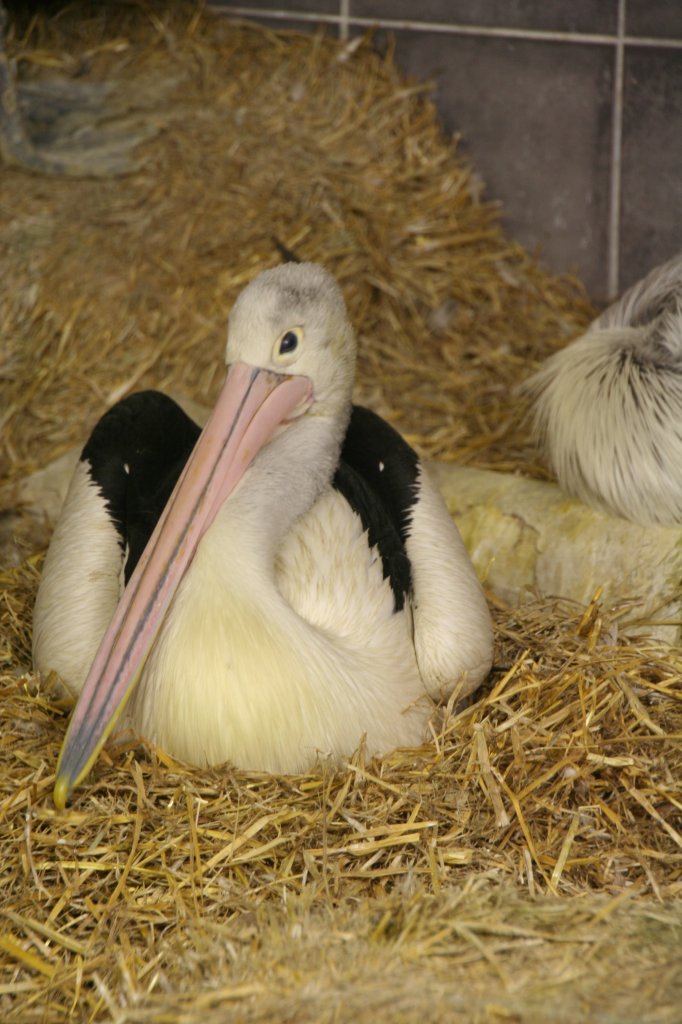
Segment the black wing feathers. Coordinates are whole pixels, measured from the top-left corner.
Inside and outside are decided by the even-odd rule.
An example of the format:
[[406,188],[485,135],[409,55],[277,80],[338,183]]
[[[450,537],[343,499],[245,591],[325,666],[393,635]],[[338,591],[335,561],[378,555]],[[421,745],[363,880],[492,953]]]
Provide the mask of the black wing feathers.
[[384,575],[391,582],[396,610],[404,606],[405,595],[411,591],[411,567],[405,548],[413,505],[417,499],[418,456],[397,431],[376,414],[360,406],[353,406],[351,418],[342,449],[340,462],[333,483],[359,516],[368,534],[369,544],[377,546],[383,563]]
[[119,402],[99,420],[80,457],[90,463],[92,479],[100,488],[120,537],[122,548],[128,548],[124,579],[127,584],[200,433],[200,429],[173,400],[159,392],[145,391],[130,396]]

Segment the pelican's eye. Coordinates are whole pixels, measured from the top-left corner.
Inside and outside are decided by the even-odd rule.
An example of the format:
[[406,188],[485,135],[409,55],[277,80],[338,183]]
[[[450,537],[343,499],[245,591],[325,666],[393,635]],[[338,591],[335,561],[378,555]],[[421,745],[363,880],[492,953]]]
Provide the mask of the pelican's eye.
[[302,341],[303,333],[301,327],[293,327],[284,332],[276,344],[274,353],[275,359],[277,362],[287,361],[298,353]]

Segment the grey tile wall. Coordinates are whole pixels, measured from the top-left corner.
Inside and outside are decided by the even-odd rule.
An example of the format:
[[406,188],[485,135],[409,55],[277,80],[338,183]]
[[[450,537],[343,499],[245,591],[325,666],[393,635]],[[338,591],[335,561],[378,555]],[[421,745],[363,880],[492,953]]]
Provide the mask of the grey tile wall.
[[471,160],[487,184],[487,197],[502,201],[507,230],[555,271],[576,270],[599,303],[618,293],[653,266],[682,249],[682,0],[273,0],[231,1],[212,5],[226,13],[311,29],[321,22],[343,39],[378,25],[375,45],[382,46],[389,30],[396,38],[396,59],[406,74],[434,82],[435,98],[446,131],[460,133]]
[[437,22],[447,25],[494,28],[501,26],[519,29],[595,32],[615,32],[617,20],[617,3],[612,0],[574,0],[567,2],[552,0],[456,0],[350,0],[349,16],[369,18],[378,22],[385,22],[400,19]]
[[682,36],[682,2],[678,0],[628,0],[626,15],[626,29],[629,35],[643,37],[662,37],[679,40]]
[[663,256],[682,249],[682,50],[632,47],[625,51],[624,74],[622,149],[622,177],[620,237],[621,262],[628,277],[634,279],[642,275]]

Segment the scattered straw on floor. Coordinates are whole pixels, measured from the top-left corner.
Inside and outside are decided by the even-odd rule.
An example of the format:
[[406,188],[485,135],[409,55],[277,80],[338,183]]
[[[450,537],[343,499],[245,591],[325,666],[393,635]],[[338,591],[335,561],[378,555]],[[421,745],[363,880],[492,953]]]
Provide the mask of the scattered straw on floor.
[[[287,778],[233,771],[185,769],[157,751],[106,752],[68,811],[58,814],[49,799],[67,712],[49,687],[30,676],[30,619],[42,553],[0,576],[0,879],[0,1016],[6,1021],[170,1021],[279,1020],[678,1021],[682,995],[679,955],[682,879],[682,662],[675,651],[618,636],[617,619],[595,601],[588,609],[537,599],[516,610],[498,604],[496,666],[480,701],[437,722],[431,744],[366,764],[360,751],[342,771]],[[422,88],[401,81],[390,60],[359,46],[241,26],[184,8],[98,4],[34,25],[15,46],[23,73],[79,75],[116,81],[119,110],[140,103],[166,127],[141,148],[142,168],[127,178],[73,182],[3,171],[0,188],[3,477],[12,480],[79,441],[107,404],[134,388],[153,384],[210,403],[221,381],[224,322],[233,297],[258,268],[278,262],[271,237],[332,269],[344,289],[361,341],[359,396],[392,418],[425,454],[538,473],[510,388],[538,359],[581,329],[592,313],[576,282],[550,278],[498,229],[494,207],[480,203],[476,181],[443,136]]]
[[[436,1006],[452,1020],[467,1019],[472,1005],[506,1007],[513,1019],[543,1020],[549,990],[559,988],[567,1020],[579,1019],[574,983],[614,1010],[611,971],[634,955],[638,966],[616,1001],[628,1020],[673,1020],[682,990],[676,941],[682,919],[671,902],[682,893],[680,665],[654,648],[619,640],[596,605],[586,610],[539,601],[516,611],[497,609],[498,665],[482,700],[445,720],[431,744],[366,764],[358,753],[343,771],[284,777],[222,769],[184,769],[158,751],[106,753],[70,809],[60,815],[50,801],[65,709],[33,681],[7,672],[3,679],[0,813],[2,824],[4,933],[0,938],[9,980],[0,992],[6,1020],[23,1000],[19,1020],[40,1020],[48,1001],[59,1020],[77,999],[79,1019],[108,1019],[108,1008],[126,1006],[119,1020],[196,1020],[199,992],[206,1011],[238,1002],[246,1019],[268,1019],[280,1001],[298,1020],[369,1019],[383,1000],[387,1019],[417,1020],[426,1003],[413,986],[425,971]],[[26,665],[29,639],[26,622],[39,568],[29,563],[6,578],[1,626],[10,665]],[[322,992],[348,1011],[320,1016]],[[319,993],[300,997],[301,978]],[[498,1019],[481,1008],[478,1020]]]

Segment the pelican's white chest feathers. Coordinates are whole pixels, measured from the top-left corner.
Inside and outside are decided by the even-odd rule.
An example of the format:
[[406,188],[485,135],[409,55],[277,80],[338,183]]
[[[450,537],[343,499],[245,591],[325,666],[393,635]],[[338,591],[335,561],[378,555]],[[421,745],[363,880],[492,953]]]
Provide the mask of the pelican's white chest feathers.
[[360,519],[340,495],[330,488],[294,525],[279,548],[275,563],[275,588],[266,569],[255,573],[243,527],[236,531],[229,515],[220,514],[203,539],[190,571],[182,583],[145,668],[131,713],[135,727],[171,754],[197,764],[231,763],[270,771],[295,772],[307,769],[316,758],[348,756],[364,734],[369,755],[383,753],[396,746],[422,743],[433,706],[425,690],[415,658],[410,610],[395,613],[393,594],[377,551],[369,547]]

